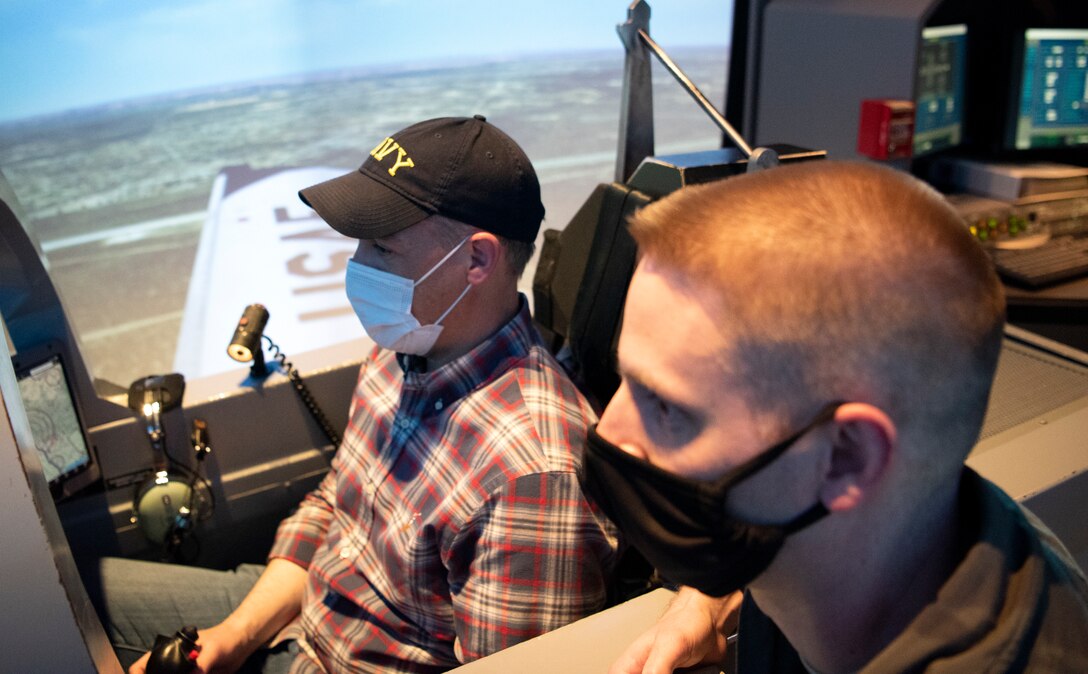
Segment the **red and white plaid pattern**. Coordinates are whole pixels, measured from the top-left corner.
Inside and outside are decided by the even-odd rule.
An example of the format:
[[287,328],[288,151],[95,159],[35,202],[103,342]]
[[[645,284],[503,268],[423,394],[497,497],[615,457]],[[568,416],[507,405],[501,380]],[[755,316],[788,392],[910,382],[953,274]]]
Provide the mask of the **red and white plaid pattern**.
[[[523,298],[520,314],[489,340],[456,361],[431,372],[404,372],[392,353],[379,349],[364,363],[354,396],[344,441],[325,480],[280,527],[270,558],[286,558],[310,570],[300,619],[280,636],[304,638],[327,672],[436,672],[487,655],[592,613],[604,604],[606,579],[616,558],[617,530],[584,498],[576,475],[588,425],[596,419],[590,407],[538,339]],[[291,671],[317,671],[312,660],[301,655]]]

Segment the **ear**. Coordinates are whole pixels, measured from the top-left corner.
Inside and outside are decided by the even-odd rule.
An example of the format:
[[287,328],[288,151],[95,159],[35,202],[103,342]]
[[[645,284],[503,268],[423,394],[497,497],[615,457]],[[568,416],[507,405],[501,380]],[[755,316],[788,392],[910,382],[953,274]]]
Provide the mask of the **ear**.
[[823,503],[830,511],[843,511],[852,509],[862,503],[887,475],[888,468],[897,444],[897,430],[895,424],[880,408],[864,403],[846,403],[837,409],[833,422],[831,456],[824,478],[820,496]]
[[479,285],[496,273],[503,256],[502,244],[495,235],[488,232],[477,232],[472,235],[468,243],[471,257],[471,261],[467,278],[468,284]]

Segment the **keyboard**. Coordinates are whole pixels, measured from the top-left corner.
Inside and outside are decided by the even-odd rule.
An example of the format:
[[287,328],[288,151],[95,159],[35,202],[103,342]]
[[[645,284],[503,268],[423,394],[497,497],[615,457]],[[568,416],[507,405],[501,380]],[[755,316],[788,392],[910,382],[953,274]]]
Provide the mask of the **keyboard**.
[[999,273],[1007,280],[1033,289],[1047,286],[1088,275],[1088,233],[1082,233],[1076,236],[1060,236],[1052,238],[1035,247],[1018,249],[992,249],[990,253]]

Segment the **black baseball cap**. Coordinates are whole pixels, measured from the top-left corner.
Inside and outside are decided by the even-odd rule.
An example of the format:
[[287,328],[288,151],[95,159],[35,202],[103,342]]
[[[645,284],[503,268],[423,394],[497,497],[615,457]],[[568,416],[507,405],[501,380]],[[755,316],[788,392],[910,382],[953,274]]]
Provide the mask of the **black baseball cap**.
[[357,171],[300,190],[299,197],[337,231],[352,238],[369,239],[389,236],[437,213],[510,239],[531,242],[536,238],[544,213],[538,178],[527,156],[510,137],[478,115],[470,118],[448,117],[429,120],[408,127],[379,142]]

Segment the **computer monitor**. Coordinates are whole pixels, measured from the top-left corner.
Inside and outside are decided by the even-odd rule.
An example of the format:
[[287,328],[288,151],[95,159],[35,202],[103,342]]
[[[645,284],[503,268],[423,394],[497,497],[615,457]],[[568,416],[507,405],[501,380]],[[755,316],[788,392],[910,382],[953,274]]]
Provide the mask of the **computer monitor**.
[[55,347],[15,355],[13,359],[22,399],[44,475],[55,496],[67,495],[86,484],[92,476],[88,475],[93,459],[76,400],[67,375],[62,357]]
[[922,30],[916,79],[915,111],[915,123],[913,141],[913,155],[918,156],[957,146],[961,143],[963,135],[963,111],[965,83],[967,36],[967,27],[964,23],[926,27]]
[[1013,150],[1028,150],[1072,148],[1079,146],[1088,147],[1088,28],[1031,28],[1024,31],[1020,51],[1018,86],[1014,89],[1015,109],[1007,136],[1007,143]]

